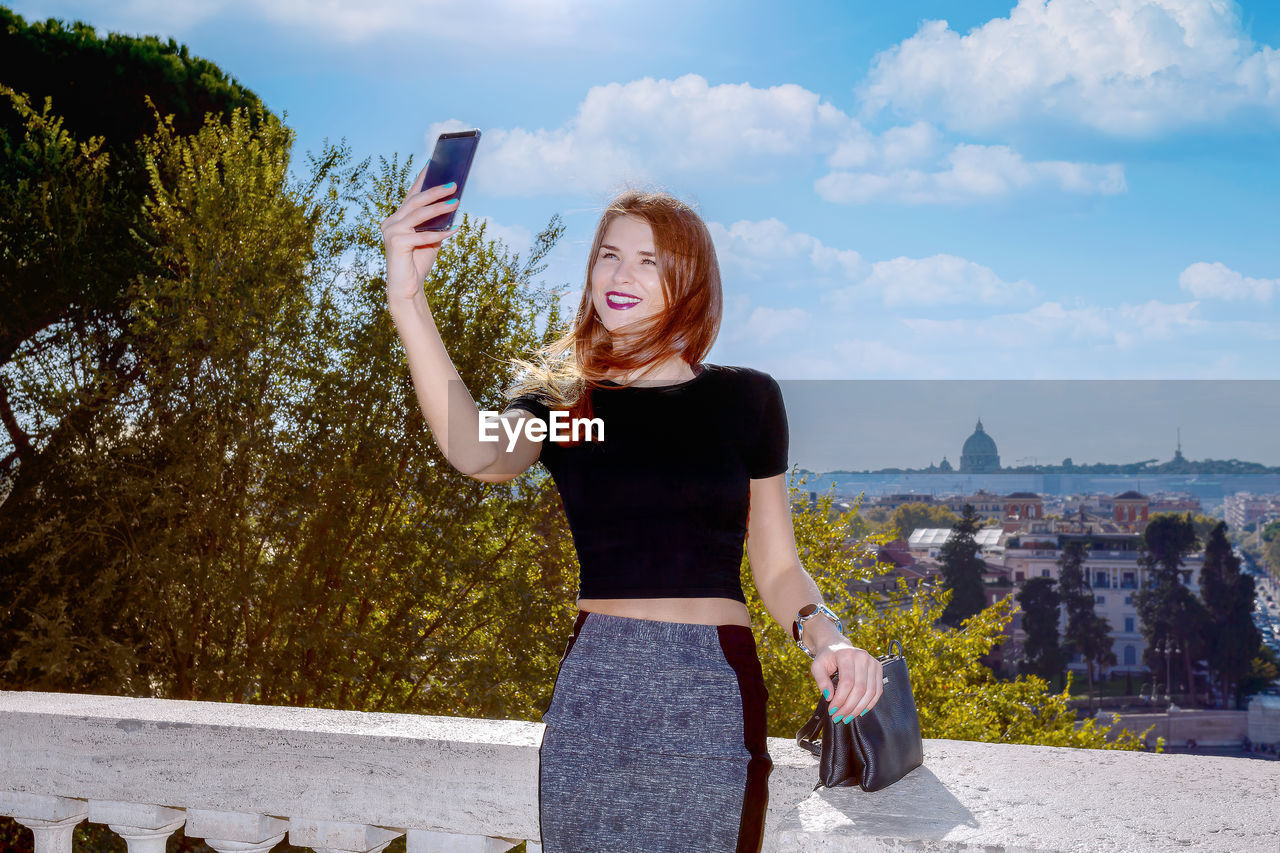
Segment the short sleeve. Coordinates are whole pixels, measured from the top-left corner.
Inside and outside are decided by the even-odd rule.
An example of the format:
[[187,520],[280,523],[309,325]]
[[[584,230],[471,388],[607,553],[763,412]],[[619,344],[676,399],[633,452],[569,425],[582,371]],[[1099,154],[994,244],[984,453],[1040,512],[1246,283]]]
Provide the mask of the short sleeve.
[[749,448],[746,462],[749,478],[759,480],[788,471],[789,433],[788,422],[780,386],[771,376],[764,374],[763,393],[763,404],[759,420],[759,426],[754,443]]
[[514,409],[522,409],[535,415],[549,425],[550,409],[546,402],[533,393],[517,396],[503,408],[503,414]]

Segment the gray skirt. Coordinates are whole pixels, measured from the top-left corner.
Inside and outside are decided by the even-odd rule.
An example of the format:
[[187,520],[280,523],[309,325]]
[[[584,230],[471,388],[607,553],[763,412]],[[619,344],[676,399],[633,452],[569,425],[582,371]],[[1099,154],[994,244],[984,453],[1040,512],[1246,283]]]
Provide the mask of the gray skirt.
[[761,849],[772,761],[766,743],[766,690],[752,630],[746,626],[682,623],[624,617],[580,610],[559,666],[540,749],[539,799],[543,853],[670,853],[695,850],[704,853],[756,853]]

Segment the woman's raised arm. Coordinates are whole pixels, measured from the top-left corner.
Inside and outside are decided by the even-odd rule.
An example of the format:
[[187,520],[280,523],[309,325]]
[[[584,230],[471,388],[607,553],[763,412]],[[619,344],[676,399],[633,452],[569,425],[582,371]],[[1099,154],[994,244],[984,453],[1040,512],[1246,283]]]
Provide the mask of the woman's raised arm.
[[[489,430],[499,441],[480,441],[480,412],[451,360],[432,315],[422,285],[434,263],[442,241],[459,230],[416,232],[413,226],[451,210],[456,201],[447,199],[457,188],[450,185],[417,190],[427,171],[424,165],[399,208],[381,223],[387,264],[387,304],[405,350],[419,405],[435,440],[451,465],[462,473],[485,482],[500,482],[518,476],[537,460],[541,446],[519,429],[514,444],[508,440],[508,432],[499,424]],[[529,417],[528,413],[513,409],[502,418],[515,423]]]

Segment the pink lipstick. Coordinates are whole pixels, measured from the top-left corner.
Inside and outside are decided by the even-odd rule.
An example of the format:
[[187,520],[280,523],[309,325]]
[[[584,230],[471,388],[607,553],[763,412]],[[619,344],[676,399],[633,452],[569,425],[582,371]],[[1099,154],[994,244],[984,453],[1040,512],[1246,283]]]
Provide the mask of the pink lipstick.
[[606,293],[606,300],[609,307],[618,310],[626,310],[640,303],[642,299],[633,295],[617,291],[610,291]]

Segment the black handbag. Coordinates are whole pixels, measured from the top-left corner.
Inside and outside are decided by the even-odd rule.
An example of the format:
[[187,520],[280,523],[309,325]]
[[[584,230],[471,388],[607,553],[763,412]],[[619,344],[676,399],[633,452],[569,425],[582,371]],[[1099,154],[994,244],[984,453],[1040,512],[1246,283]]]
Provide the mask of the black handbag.
[[[894,783],[923,763],[923,745],[918,716],[901,643],[895,639],[889,648],[897,647],[897,654],[879,655],[883,674],[883,691],[881,697],[869,711],[847,723],[835,723],[828,711],[829,701],[822,696],[813,715],[797,733],[797,743],[820,758],[818,788],[824,786],[832,788],[856,785],[869,792],[880,790]],[[820,733],[821,744],[814,743],[814,737]],[[831,679],[838,684],[837,672]]]

